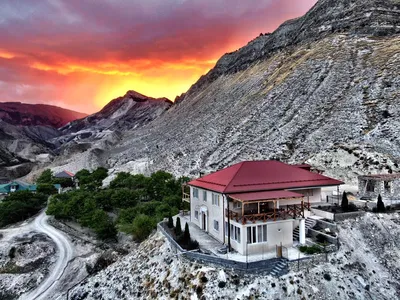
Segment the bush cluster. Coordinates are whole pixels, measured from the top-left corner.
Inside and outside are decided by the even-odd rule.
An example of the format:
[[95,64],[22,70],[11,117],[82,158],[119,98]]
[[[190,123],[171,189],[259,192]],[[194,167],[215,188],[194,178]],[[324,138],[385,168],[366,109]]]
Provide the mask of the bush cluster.
[[0,204],[0,227],[2,227],[14,223],[22,221],[38,213],[41,209],[45,207],[47,199],[47,195],[40,193],[33,193],[29,191],[18,191],[12,193],[5,198]]
[[299,249],[302,252],[310,255],[320,253],[322,252],[322,250],[319,246],[315,245],[311,245],[313,246],[300,246]]
[[[151,232],[156,228],[156,224],[164,218],[178,213],[180,209],[184,208],[181,199],[181,185],[187,178],[175,179],[172,174],[162,171],[155,172],[149,177],[142,175],[133,175],[123,172],[118,174],[111,182],[108,188],[102,188],[102,182],[107,175],[106,169],[100,168],[92,172],[81,170],[76,175],[79,181],[80,189],[54,196],[49,205],[47,213],[60,219],[75,220],[82,225],[94,229],[100,239],[116,238],[117,228],[122,231],[133,235],[136,240],[141,241],[148,237]],[[114,222],[109,215],[118,216]]]
[[176,239],[176,240],[180,245],[183,248],[187,250],[192,250],[199,249],[199,243],[195,240],[191,238],[188,223],[185,224],[185,228],[184,231],[182,231],[180,218],[178,216],[177,218],[175,227],[172,227],[174,231]]

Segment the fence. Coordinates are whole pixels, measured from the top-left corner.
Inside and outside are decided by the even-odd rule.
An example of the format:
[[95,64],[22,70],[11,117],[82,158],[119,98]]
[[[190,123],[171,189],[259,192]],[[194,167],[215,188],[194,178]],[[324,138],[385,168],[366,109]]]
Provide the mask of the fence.
[[225,268],[230,268],[234,269],[238,271],[247,272],[262,272],[269,273],[275,268],[276,264],[283,260],[280,258],[275,258],[254,262],[243,262],[231,260],[212,255],[192,251],[188,251],[184,249],[175,241],[166,228],[166,223],[161,221],[158,225],[158,229],[167,239],[170,243],[172,247],[176,252],[176,254],[181,256],[192,261],[195,261],[203,263],[208,263],[224,267]]
[[328,253],[322,253],[324,254],[313,255],[309,257],[300,258],[295,260],[292,260],[288,262],[289,271],[293,271],[294,272],[302,270],[307,270],[319,264],[323,263],[328,262]]

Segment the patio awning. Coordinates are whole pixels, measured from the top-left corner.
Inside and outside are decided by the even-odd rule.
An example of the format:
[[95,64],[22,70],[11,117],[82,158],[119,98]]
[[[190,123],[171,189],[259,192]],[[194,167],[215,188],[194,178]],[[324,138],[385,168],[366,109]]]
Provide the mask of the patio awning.
[[266,200],[287,199],[300,198],[305,197],[302,194],[294,192],[283,190],[280,190],[276,191],[266,191],[256,192],[244,193],[228,194],[228,196],[235,200],[243,202],[255,201]]

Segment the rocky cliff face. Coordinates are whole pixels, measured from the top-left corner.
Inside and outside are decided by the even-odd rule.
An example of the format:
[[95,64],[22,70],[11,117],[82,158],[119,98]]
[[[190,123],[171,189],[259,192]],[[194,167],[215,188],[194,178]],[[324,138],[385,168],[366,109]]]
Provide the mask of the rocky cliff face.
[[397,299],[400,295],[398,259],[399,255],[394,236],[400,233],[399,214],[384,214],[379,216],[367,214],[357,220],[347,220],[339,225],[340,250],[328,255],[327,260],[319,263],[311,263],[307,266],[303,264],[291,263],[291,272],[279,278],[259,274],[255,275],[243,274],[231,270],[189,261],[176,254],[159,232],[142,243],[138,249],[71,290],[70,295],[71,299],[196,299],[331,299]]
[[357,174],[389,172],[399,171],[400,155],[400,141],[398,137],[400,72],[400,3],[396,0],[320,0],[304,17],[285,22],[273,33],[260,36],[235,52],[224,55],[212,70],[191,87],[188,92],[179,97],[175,105],[151,101],[141,102],[144,96],[130,93],[110,103],[102,112],[64,127],[65,137],[57,138],[62,154],[52,166],[76,170],[85,167],[91,168],[100,164],[118,171],[150,172],[161,168],[178,174],[197,175],[201,171],[212,171],[243,160],[262,159],[278,159],[292,163],[306,162],[326,170],[328,175],[355,182]]
[[155,119],[171,107],[172,102],[166,98],[155,99],[155,98],[148,97],[134,91],[129,91],[122,97],[116,98],[107,104],[102,110],[83,119],[74,121],[68,124],[61,129],[63,133],[67,133],[82,131],[86,129],[93,131],[94,129],[99,130],[131,130],[141,126]]
[[134,168],[145,159],[150,170],[164,168],[179,174],[196,174],[200,171],[211,171],[245,159],[279,159],[291,162],[308,162],[327,170],[328,174],[354,181],[356,173],[397,171],[400,157],[398,131],[399,116],[400,60],[400,2],[391,0],[379,1],[333,1],[321,0],[302,18],[286,22],[274,33],[261,36],[237,51],[223,56],[214,69],[200,79],[181,100],[158,119],[126,136],[120,148],[113,149],[107,161],[109,166],[126,170],[128,164]]

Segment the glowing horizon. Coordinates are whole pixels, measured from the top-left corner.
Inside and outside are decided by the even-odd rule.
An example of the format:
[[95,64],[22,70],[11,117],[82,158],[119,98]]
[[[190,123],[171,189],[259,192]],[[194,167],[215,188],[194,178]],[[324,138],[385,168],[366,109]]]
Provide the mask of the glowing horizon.
[[300,0],[295,2],[288,0],[262,0],[250,3],[237,0],[164,0],[140,1],[106,0],[98,1],[70,0],[45,1],[33,0],[25,3],[8,0],[0,3],[0,37],[2,41],[0,48],[0,102],[12,101],[51,104],[86,113],[96,112],[113,99],[123,95],[130,89],[154,98],[166,97],[173,101],[175,97],[187,91],[201,76],[209,71],[223,54],[238,49],[262,33],[271,32],[286,20],[303,15],[317,0]]

